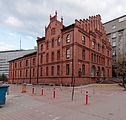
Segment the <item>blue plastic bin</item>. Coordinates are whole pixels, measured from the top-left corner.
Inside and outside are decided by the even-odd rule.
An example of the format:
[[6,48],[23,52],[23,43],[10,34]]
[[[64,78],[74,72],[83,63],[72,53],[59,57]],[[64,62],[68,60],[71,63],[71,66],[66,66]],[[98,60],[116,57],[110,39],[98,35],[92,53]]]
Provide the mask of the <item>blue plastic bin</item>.
[[6,93],[9,86],[0,86],[0,105],[4,105],[6,101]]

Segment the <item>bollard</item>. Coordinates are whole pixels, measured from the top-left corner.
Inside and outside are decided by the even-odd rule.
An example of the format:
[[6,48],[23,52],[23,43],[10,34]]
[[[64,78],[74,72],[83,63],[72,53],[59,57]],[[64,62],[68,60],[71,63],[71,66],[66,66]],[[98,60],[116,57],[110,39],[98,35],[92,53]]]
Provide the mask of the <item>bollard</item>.
[[88,91],[86,91],[86,106],[88,103]]
[[82,86],[81,88],[81,94],[82,92]]
[[32,94],[34,94],[34,86],[32,89]]
[[41,96],[43,96],[43,88],[42,86],[42,91]]
[[54,87],[53,97],[55,100],[55,89]]
[[60,89],[62,92],[62,84],[60,84]]

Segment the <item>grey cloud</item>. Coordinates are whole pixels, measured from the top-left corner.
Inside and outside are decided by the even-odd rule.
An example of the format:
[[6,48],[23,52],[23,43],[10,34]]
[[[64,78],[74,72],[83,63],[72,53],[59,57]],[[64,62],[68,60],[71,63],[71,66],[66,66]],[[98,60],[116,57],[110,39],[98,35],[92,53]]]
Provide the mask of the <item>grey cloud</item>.
[[[115,17],[117,17],[125,13],[126,13],[125,6],[126,3],[125,0],[119,0],[121,1],[115,0],[103,0],[105,1],[97,0],[0,0],[0,26],[2,26],[6,27],[10,29],[13,29],[19,32],[23,33],[28,34],[35,37],[36,36],[40,36],[44,35],[44,31],[45,25],[48,25],[49,21],[49,15],[51,14],[53,15],[56,9],[57,11],[58,9],[58,18],[59,20],[61,16],[63,16],[65,25],[68,25],[73,23],[75,19],[81,19],[86,18],[91,15],[100,14],[101,14],[103,22],[107,21]],[[8,24],[5,24],[5,20],[10,16],[14,17],[16,18],[22,22],[24,24],[20,27],[8,26]],[[117,10],[121,7],[118,7],[119,5],[122,6],[121,10]]]

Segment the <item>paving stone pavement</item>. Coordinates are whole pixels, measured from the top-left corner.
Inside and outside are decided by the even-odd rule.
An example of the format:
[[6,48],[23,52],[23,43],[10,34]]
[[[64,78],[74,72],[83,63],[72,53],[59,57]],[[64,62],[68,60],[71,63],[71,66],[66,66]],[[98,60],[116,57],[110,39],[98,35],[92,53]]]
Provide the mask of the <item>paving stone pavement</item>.
[[[51,95],[50,97],[52,91],[47,91],[51,88],[52,90],[52,87],[48,87],[46,93],[47,95],[41,96],[40,93],[33,95],[32,96],[30,92],[31,90],[29,87],[29,92],[25,93],[22,94],[20,90],[21,86],[11,85],[10,88],[10,95],[7,95],[7,101],[5,105],[1,107],[0,108],[0,120],[85,120],[126,120],[126,113],[125,115],[126,107],[125,101],[126,99],[126,93],[119,87],[115,88],[91,88],[93,87],[87,88],[90,92],[89,96],[90,102],[88,105],[84,105],[84,100],[83,91],[81,94],[81,89],[75,89],[75,92],[74,101],[71,101],[71,97],[69,97],[71,94],[71,90],[65,87],[62,91],[57,88],[56,95],[56,99],[53,99]],[[36,86],[36,93],[41,88]]]

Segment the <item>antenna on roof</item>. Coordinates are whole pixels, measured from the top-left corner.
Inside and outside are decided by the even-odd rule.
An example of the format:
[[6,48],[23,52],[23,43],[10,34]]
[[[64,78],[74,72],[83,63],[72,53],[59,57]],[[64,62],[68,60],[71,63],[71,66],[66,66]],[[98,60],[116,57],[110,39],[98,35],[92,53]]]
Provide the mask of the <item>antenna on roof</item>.
[[21,49],[21,35],[20,37],[20,51]]

